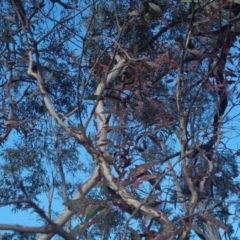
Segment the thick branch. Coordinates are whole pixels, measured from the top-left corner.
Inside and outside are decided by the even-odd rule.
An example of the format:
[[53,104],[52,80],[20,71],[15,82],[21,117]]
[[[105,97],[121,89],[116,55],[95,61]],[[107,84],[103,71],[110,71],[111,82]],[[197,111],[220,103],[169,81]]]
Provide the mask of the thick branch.
[[54,232],[54,228],[52,226],[44,227],[30,227],[19,225],[0,224],[0,230],[6,230],[15,231],[23,233],[50,233]]
[[[179,135],[181,151],[181,167],[184,178],[187,185],[191,193],[191,197],[190,202],[188,207],[187,205],[187,210],[186,214],[189,216],[193,214],[198,197],[198,193],[189,175],[186,162],[186,157],[184,157],[187,149],[187,140],[186,136],[187,120],[188,116],[183,104],[182,87],[184,78],[183,71],[183,66],[186,53],[186,50],[190,40],[191,34],[192,24],[194,15],[194,11],[192,8],[192,17],[190,22],[190,26],[186,36],[185,47],[185,48],[182,53],[181,64],[180,63],[179,73],[176,92],[176,98],[177,106],[179,113],[181,117],[180,126],[180,133]],[[188,226],[182,233],[180,239],[186,239],[189,233],[190,229]]]
[[38,85],[41,93],[42,94],[45,105],[50,114],[55,120],[61,128],[62,128],[70,135],[75,137],[79,142],[84,143],[82,142],[87,142],[87,140],[83,133],[79,131],[77,132],[73,131],[71,128],[66,126],[60,118],[53,108],[50,100],[46,91],[44,81],[41,76],[40,73],[36,73],[32,70],[33,65],[32,54],[30,50],[29,55],[29,65],[27,73],[33,77],[38,81]]
[[[87,181],[81,186],[81,191],[78,191],[73,198],[73,200],[76,199],[82,198],[98,183],[100,174],[99,168],[98,166],[95,170],[95,171]],[[66,208],[63,212],[54,222],[56,224],[60,227],[61,227],[66,224],[67,221],[72,217],[74,213]],[[49,235],[44,234],[39,237],[38,240],[49,240],[54,235],[52,234],[47,234]]]
[[126,190],[122,185],[122,184],[117,181],[113,176],[108,165],[102,156],[98,154],[93,150],[95,149],[88,149],[89,153],[91,154],[101,167],[101,171],[103,175],[106,179],[110,185],[117,193],[121,195],[121,196],[127,204],[135,208],[139,209],[142,213],[147,214],[152,214],[155,218],[159,220],[159,221],[162,225],[163,233],[167,235],[164,235],[170,237],[167,239],[173,239],[174,237],[174,227],[172,223],[168,219],[164,213],[156,209],[143,204],[141,202],[137,200],[128,192]]

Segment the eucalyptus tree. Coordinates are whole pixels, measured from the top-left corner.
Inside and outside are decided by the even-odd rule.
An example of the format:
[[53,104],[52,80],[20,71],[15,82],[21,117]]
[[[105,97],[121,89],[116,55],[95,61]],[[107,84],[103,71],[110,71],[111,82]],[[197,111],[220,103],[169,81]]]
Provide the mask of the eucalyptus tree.
[[[34,1],[10,0],[1,5],[1,89],[1,145],[3,149],[1,163],[1,206],[10,206],[13,211],[25,211],[31,209],[36,215],[36,227],[0,223],[0,229],[38,234],[38,240],[49,239],[55,234],[65,239],[193,239],[196,235],[203,239],[222,239],[223,235],[232,239],[237,229],[239,201],[238,166],[237,162],[239,150],[228,142],[238,135],[237,112],[239,93],[238,58],[240,1],[193,1],[189,0],[169,1],[71,1],[65,2],[60,0]],[[59,202],[67,207],[61,212]]]

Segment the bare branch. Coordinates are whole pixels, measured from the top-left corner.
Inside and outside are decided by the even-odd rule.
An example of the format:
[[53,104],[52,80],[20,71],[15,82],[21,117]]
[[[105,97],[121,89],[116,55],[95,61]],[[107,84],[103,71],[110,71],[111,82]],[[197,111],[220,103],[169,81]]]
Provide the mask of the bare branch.
[[[97,167],[94,172],[88,180],[81,186],[80,185],[81,191],[78,191],[72,199],[78,199],[82,198],[98,183],[100,175],[100,171],[99,167]],[[72,217],[74,213],[66,208],[63,212],[54,222],[54,223],[60,227],[64,226],[68,220]],[[38,240],[50,240],[53,235],[54,234],[50,234],[48,235],[43,235],[39,236]]]

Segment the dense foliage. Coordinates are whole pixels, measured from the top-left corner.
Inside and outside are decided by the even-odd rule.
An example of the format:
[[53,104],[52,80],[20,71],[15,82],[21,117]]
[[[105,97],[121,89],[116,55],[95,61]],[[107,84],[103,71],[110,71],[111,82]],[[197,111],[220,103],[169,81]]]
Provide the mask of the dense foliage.
[[240,1],[194,0],[112,1],[15,0],[2,0],[0,16],[0,100],[0,140],[1,148],[0,171],[0,207],[11,211],[10,216],[17,212],[36,215],[36,222],[29,226],[22,225],[21,219],[14,219],[14,225],[0,220],[1,239],[49,239],[53,236],[57,239],[166,239],[236,239],[239,219],[239,177],[238,158],[240,151],[237,146],[239,135],[239,46],[240,24]]

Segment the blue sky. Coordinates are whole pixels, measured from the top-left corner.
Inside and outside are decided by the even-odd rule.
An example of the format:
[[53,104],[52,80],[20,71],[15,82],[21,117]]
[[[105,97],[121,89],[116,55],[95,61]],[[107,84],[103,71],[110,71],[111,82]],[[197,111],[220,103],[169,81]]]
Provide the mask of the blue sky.
[[[6,223],[13,224],[17,223],[23,225],[31,226],[35,226],[37,217],[37,215],[31,211],[12,213],[14,212],[10,212],[10,208],[8,207],[1,207],[0,210],[0,223]],[[238,150],[240,141],[239,136],[235,137],[235,133],[228,128],[225,129],[228,133],[230,139],[227,144],[227,146],[233,149]],[[64,209],[64,206],[62,205],[63,201],[56,196],[54,207],[55,208],[60,212]],[[11,146],[11,145],[16,139],[16,135],[12,134],[10,135],[6,144],[7,146]],[[239,106],[238,106],[231,112],[230,117],[238,115],[240,111]],[[235,123],[228,124],[233,126],[234,127],[240,127],[239,116],[234,122]],[[89,157],[86,152],[82,150],[82,153],[80,157],[83,159],[88,159]],[[42,206],[46,206],[47,202],[45,197],[44,194],[41,198],[42,203],[41,204]],[[88,178],[86,176],[82,176],[82,181],[83,181]],[[73,50],[77,47],[73,46]],[[224,126],[223,130],[224,132],[225,128]],[[91,128],[89,128],[89,131],[91,131]],[[0,158],[0,162],[1,164],[1,160]]]

